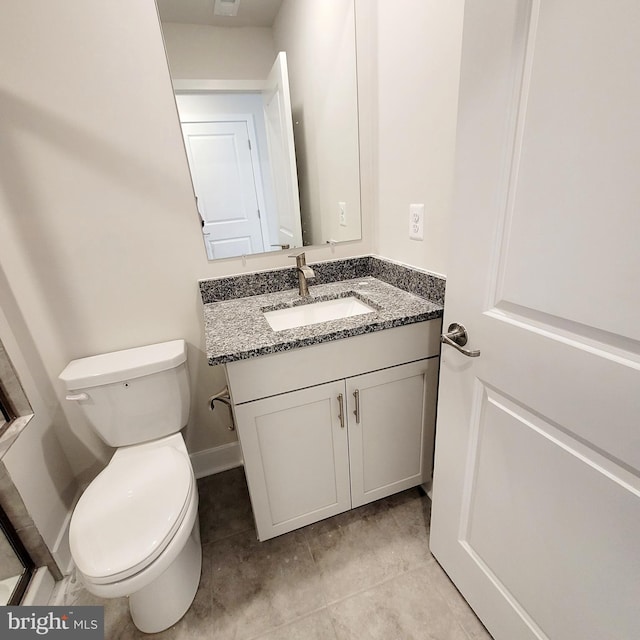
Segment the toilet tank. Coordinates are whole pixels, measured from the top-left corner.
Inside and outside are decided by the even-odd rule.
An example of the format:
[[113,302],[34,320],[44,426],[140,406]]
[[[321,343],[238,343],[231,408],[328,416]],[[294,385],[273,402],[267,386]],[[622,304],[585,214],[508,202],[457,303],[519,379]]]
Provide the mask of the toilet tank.
[[92,426],[103,441],[113,447],[120,447],[154,440],[180,431],[188,421],[190,402],[189,380],[186,365],[186,344],[183,339],[77,359],[70,362],[59,377],[67,387],[67,400],[76,401],[86,414]]

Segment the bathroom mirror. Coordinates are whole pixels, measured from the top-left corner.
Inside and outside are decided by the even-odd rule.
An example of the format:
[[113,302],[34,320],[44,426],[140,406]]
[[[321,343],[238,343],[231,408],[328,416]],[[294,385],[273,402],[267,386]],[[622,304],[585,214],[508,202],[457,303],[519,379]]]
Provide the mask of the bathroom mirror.
[[213,259],[361,239],[361,220],[354,0],[157,0],[165,43],[208,259]]

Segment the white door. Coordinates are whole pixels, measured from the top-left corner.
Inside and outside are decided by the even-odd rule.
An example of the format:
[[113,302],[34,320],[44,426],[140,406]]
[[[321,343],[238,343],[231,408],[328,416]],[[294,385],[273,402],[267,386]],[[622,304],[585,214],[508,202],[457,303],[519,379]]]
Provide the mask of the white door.
[[216,120],[212,118],[211,122],[182,122],[183,135],[202,222],[207,252],[210,259],[231,257],[265,251],[259,200],[260,183],[255,179],[258,164],[253,156],[257,146],[247,118]]
[[347,379],[346,386],[351,482],[351,501],[354,508],[420,484],[431,478],[438,364],[438,358],[432,358]]
[[346,422],[339,420],[339,396],[344,403],[344,381],[338,381],[238,405],[234,408],[259,540],[265,540],[350,509],[349,465]]
[[266,87],[263,92],[265,120],[269,150],[270,164],[272,171],[278,215],[279,244],[294,247],[302,247],[302,236],[296,158],[293,133],[293,126],[286,53],[280,51],[266,80]]
[[467,326],[470,349],[481,349],[480,357],[470,358],[443,344],[438,412],[430,549],[497,640],[628,640],[640,638],[640,249],[640,4],[635,0],[466,0],[453,231],[443,331],[454,321]]

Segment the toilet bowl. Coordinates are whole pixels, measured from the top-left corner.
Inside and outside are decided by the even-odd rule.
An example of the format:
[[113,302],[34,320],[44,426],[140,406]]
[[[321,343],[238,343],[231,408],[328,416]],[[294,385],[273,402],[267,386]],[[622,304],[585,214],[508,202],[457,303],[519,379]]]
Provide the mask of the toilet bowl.
[[[198,496],[194,474],[181,436],[175,435],[150,444],[133,446],[117,450],[111,461],[89,486],[80,499],[72,516],[69,535],[71,552],[78,575],[88,591],[100,597],[109,598],[129,596],[131,615],[137,627],[148,633],[155,633],[169,627],[187,611],[196,593],[200,577],[201,549],[198,522]],[[162,581],[171,583],[169,592],[153,583],[166,573]],[[140,603],[149,600],[154,604],[148,616]]]
[[73,512],[69,530],[70,549],[79,577],[88,591],[103,598],[128,596],[131,615],[136,626],[143,632],[154,633],[164,630],[179,620],[189,608],[197,590],[201,571],[202,555],[199,531],[197,485],[186,447],[179,430],[188,416],[189,395],[186,380],[186,347],[183,341],[167,343],[73,361],[60,375],[70,392],[67,397],[84,407],[98,433],[108,443],[118,447],[107,466],[84,491]]

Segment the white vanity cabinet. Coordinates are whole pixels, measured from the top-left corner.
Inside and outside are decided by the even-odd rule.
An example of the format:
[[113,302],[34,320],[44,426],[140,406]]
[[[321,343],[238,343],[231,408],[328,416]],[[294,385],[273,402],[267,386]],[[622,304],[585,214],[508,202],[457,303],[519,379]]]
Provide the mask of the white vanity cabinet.
[[347,428],[342,428],[338,414],[338,395],[344,393],[344,381],[334,382],[251,402],[235,407],[236,420],[245,464],[245,468],[259,539],[264,540],[351,509]]
[[432,470],[435,412],[435,400],[438,370],[438,358],[430,358],[407,364],[381,370],[346,380],[346,394],[348,409],[348,428],[351,498],[351,506],[356,507],[423,483],[430,479]]
[[431,478],[434,434],[440,327],[440,319],[257,358],[227,364],[227,374],[259,540],[265,540],[427,481]]

